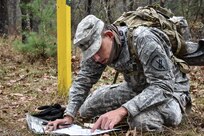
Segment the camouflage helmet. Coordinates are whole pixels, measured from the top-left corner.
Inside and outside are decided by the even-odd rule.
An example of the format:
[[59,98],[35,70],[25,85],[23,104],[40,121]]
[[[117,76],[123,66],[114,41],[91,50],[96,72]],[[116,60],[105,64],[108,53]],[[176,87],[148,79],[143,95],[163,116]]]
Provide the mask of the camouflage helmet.
[[73,42],[75,46],[80,48],[82,52],[82,59],[85,60],[89,59],[90,58],[100,49],[102,41],[101,33],[103,29],[104,25],[104,22],[93,15],[88,15],[78,24],[77,29],[75,35],[74,41]]

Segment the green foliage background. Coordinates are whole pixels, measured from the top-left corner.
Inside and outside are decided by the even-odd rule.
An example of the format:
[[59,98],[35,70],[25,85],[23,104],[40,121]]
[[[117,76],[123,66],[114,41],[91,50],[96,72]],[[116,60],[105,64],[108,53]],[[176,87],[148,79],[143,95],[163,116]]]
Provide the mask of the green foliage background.
[[33,31],[32,29],[27,31],[23,31],[22,34],[23,34],[27,37],[25,43],[20,40],[15,40],[14,45],[15,48],[30,58],[34,59],[38,58],[42,58],[55,57],[56,55],[56,47],[57,49],[56,42],[56,8],[55,4],[56,4],[54,0],[46,1],[47,2],[40,0],[33,0],[33,1],[27,4],[22,4],[23,8],[24,8],[29,11],[32,16],[32,19],[37,20],[38,31]]
[[[56,57],[57,52],[56,51],[57,46],[56,37],[57,28],[56,27],[56,0],[33,0],[27,4],[25,3],[21,4],[20,6],[25,9],[31,13],[33,19],[38,22],[38,31],[31,30],[20,33],[27,36],[26,42],[22,43],[21,40],[16,40],[14,43],[14,47],[23,53],[31,58],[39,58]],[[118,17],[122,15],[123,12],[128,11],[132,8],[133,10],[140,6],[145,6],[151,3],[152,4],[160,4],[161,0],[83,0],[71,0],[71,12],[72,38],[73,38],[78,24],[86,15],[91,14],[95,15],[100,18],[106,23],[113,23]],[[165,7],[172,10],[173,13],[177,16],[184,16],[187,20],[189,22],[190,28],[197,28],[195,29],[191,29],[191,32],[195,39],[203,38],[202,36],[204,33],[204,4],[203,0],[165,0]],[[26,18],[26,16],[22,16],[22,18]],[[126,3],[124,6],[124,1]]]

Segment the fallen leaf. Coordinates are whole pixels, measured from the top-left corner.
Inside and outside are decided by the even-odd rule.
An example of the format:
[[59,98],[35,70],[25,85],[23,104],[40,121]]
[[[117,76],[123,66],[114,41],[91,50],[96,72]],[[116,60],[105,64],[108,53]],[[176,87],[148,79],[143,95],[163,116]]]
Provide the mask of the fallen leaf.
[[42,92],[42,89],[38,88],[35,90],[38,92]]
[[37,82],[40,81],[38,80],[40,79],[36,79],[32,81]]
[[26,103],[27,101],[26,102],[27,98],[28,97],[22,97],[20,98],[21,102]]
[[8,111],[4,109],[3,110],[2,109],[3,113],[8,113]]
[[12,87],[10,86],[14,85],[9,82],[8,81],[5,85],[8,87]]
[[56,79],[58,78],[54,76],[50,76],[51,79]]
[[14,107],[18,106],[19,103],[17,102],[13,102],[12,101],[11,106],[15,106]]
[[21,86],[27,87],[25,86],[30,86],[31,84],[30,83],[26,83]]
[[5,76],[4,79],[4,80],[8,80],[12,77]]
[[16,121],[24,122],[25,120],[25,118],[20,118]]
[[15,83],[25,79],[29,74],[25,75],[18,75],[21,77],[15,80],[10,80],[10,83]]
[[0,108],[2,109],[9,109],[9,106],[7,105],[5,105]]
[[18,81],[16,80],[12,80],[8,81],[12,84],[12,83],[16,83]]
[[22,97],[25,95],[18,93],[12,93],[11,96],[15,96]]
[[52,86],[57,86],[59,84],[57,83],[53,83]]
[[12,116],[14,117],[18,117],[19,113],[18,115],[17,113]]

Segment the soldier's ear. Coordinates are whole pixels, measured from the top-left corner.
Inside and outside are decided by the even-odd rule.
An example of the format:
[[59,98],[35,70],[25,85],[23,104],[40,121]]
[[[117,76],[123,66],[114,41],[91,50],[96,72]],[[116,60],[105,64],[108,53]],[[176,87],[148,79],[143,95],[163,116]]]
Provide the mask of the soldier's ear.
[[112,40],[114,37],[114,35],[112,31],[110,30],[106,30],[105,32],[104,30],[104,35],[110,37]]

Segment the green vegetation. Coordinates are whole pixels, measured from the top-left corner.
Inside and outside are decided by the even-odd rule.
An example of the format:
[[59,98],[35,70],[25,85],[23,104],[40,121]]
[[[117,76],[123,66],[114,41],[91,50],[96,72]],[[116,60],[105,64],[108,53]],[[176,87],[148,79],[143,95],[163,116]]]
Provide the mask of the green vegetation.
[[27,36],[27,38],[24,44],[21,40],[16,40],[13,45],[14,45],[14,48],[21,52],[25,55],[29,57],[30,58],[37,59],[41,57],[46,58],[51,56],[52,57],[56,56],[56,47],[57,49],[55,42],[56,39],[51,36],[43,34],[42,35],[35,32],[29,32],[30,33],[26,34]]
[[[22,35],[26,37],[25,38],[24,41],[20,40],[19,39],[14,41],[14,48],[21,52],[25,55],[29,57],[28,58],[32,60],[35,59],[52,57],[56,57],[56,48],[57,50],[56,41],[56,18],[55,1],[49,1],[45,2],[40,0],[33,0],[32,2],[25,4],[21,4],[21,6],[24,10],[29,11],[30,15],[29,18],[31,23],[33,23],[33,26],[31,24],[30,28],[23,30]],[[22,18],[26,18],[28,16],[22,15]],[[35,25],[36,28],[34,28]]]
[[[11,136],[35,136],[32,132],[27,129],[25,118],[25,113],[35,111],[35,107],[53,103],[59,103],[63,105],[67,105],[67,97],[58,96],[57,91],[57,73],[56,52],[57,48],[56,39],[57,38],[56,33],[56,0],[15,0],[21,2],[20,5],[21,9],[25,11],[19,20],[24,20],[27,25],[23,28],[21,32],[16,34],[15,38],[4,33],[0,38],[0,122],[0,135]],[[127,135],[127,129],[120,130],[103,136],[127,136],[135,135],[141,136],[203,136],[204,130],[204,76],[204,66],[201,67],[191,67],[191,72],[189,76],[191,80],[191,91],[193,104],[191,113],[183,119],[182,123],[177,128],[168,128],[163,132],[159,133],[153,132],[147,132],[149,133],[131,131],[130,135]],[[95,0],[97,1],[89,0],[72,0],[72,38],[80,20],[88,14],[93,14],[99,17],[106,22],[111,23],[121,15],[125,11],[149,4],[150,2],[160,4],[160,0]],[[204,4],[203,0],[161,0],[165,2],[165,6],[173,11],[177,16],[184,16],[187,18],[191,28],[193,39],[203,38],[204,32]],[[92,89],[92,91],[103,85],[111,84],[116,71],[109,67],[104,72],[100,80]],[[78,51],[73,54],[72,60],[73,80],[78,72],[80,60]],[[117,83],[123,82],[123,78],[120,73]],[[84,123],[81,118],[77,118],[76,122]],[[21,27],[18,22],[19,31]],[[6,0],[1,0],[5,2],[9,2]],[[26,3],[22,2],[29,1]],[[15,1],[9,0],[11,2]],[[17,12],[12,12],[17,14]]]

